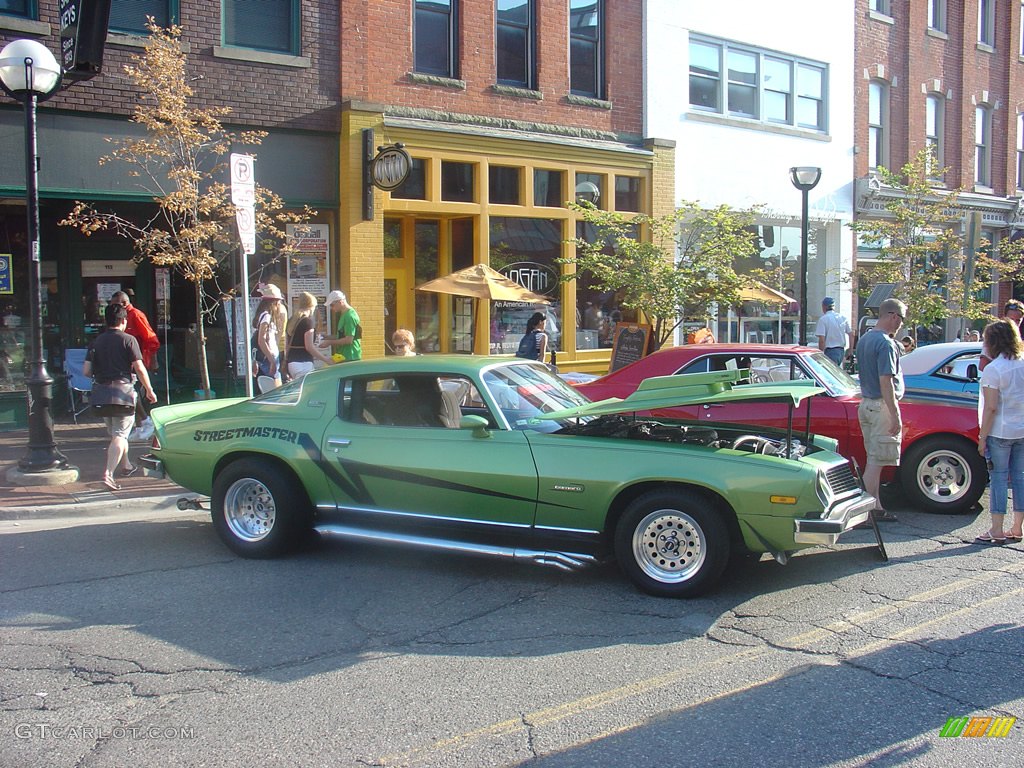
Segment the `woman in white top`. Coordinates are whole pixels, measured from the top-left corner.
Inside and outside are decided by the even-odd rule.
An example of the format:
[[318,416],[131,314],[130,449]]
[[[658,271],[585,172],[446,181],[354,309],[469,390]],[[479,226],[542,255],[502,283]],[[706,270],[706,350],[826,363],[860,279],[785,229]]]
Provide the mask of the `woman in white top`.
[[256,332],[256,343],[262,355],[257,372],[257,376],[268,376],[280,384],[280,376],[279,365],[280,361],[279,330],[274,317],[280,313],[275,305],[283,303],[283,295],[277,286],[270,284],[263,289],[261,294],[262,298],[257,308],[255,324]]
[[[990,324],[984,329],[984,343],[992,358],[983,370],[980,383],[979,412],[980,429],[978,451],[983,456],[988,455],[990,462],[990,502],[991,524],[990,530],[974,539],[977,544],[1000,544],[1009,541],[1020,542],[1024,515],[1024,346],[1016,322],[1001,320]],[[1008,531],[1003,529],[1007,506],[1008,486],[1013,492],[1014,520]]]

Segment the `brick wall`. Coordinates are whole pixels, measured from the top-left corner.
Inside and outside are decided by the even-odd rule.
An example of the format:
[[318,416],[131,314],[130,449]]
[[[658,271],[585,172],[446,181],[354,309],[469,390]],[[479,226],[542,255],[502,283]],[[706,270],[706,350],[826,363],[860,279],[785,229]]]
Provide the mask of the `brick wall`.
[[928,92],[944,96],[944,165],[950,168],[945,181],[949,187],[973,188],[975,168],[975,106],[982,102],[992,107],[992,191],[997,196],[1013,196],[1016,192],[1016,124],[1018,112],[1024,109],[1024,63],[1020,58],[1020,2],[995,2],[995,47],[991,52],[978,46],[977,0],[947,0],[947,17],[944,35],[927,30],[927,0],[892,0],[892,22],[871,15],[868,0],[858,0],[855,79],[856,119],[855,140],[860,152],[855,156],[855,175],[862,178],[868,172],[868,85],[871,77],[890,83],[889,168],[898,169],[925,146],[925,105]]
[[591,129],[639,136],[642,131],[642,4],[633,0],[607,0],[606,27],[606,97],[613,109],[569,103],[568,38],[568,4],[563,0],[537,0],[537,88],[542,100],[495,93],[495,0],[463,0],[460,5],[459,76],[466,88],[412,82],[409,73],[413,71],[412,2],[408,0],[374,0],[370,2],[343,2],[341,99],[385,104],[390,108],[410,108]]
[[[311,67],[295,67],[220,58],[213,56],[213,48],[221,44],[220,0],[180,0],[179,22],[183,28],[182,39],[189,48],[189,69],[199,78],[192,83],[198,104],[229,106],[233,111],[225,122],[273,128],[294,128],[316,130],[338,130],[338,43],[339,3],[328,0],[304,0],[302,4],[300,56],[310,58]],[[134,98],[131,87],[124,76],[123,67],[141,48],[107,43],[104,59],[104,72],[90,81],[73,85],[53,98],[46,107],[121,115],[130,115]],[[59,25],[56,0],[39,0],[39,20],[50,24],[52,35],[39,39],[56,55],[59,50]],[[0,44],[28,35],[0,29]]]

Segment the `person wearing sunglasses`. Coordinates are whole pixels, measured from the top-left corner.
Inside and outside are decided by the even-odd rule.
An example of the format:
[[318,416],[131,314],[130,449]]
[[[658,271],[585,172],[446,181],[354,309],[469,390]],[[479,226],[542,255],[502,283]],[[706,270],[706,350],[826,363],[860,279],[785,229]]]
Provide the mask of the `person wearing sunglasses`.
[[885,466],[899,466],[902,437],[902,425],[899,401],[903,394],[904,385],[900,362],[901,350],[894,337],[902,326],[907,312],[907,305],[897,299],[887,299],[879,306],[879,317],[875,326],[861,336],[856,351],[862,395],[858,415],[867,458],[864,473],[865,488],[876,500],[876,506],[872,513],[876,521],[896,522],[896,515],[884,509],[880,494],[881,474]]

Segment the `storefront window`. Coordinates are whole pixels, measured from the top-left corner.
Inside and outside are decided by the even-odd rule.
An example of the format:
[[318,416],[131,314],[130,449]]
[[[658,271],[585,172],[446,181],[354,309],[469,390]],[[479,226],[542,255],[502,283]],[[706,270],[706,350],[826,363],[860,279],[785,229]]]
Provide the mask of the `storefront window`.
[[402,184],[391,192],[391,197],[397,199],[409,199],[422,200],[426,199],[426,185],[425,162],[422,158],[413,158],[408,176]]
[[[613,332],[616,322],[637,322],[638,316],[635,310],[624,309],[621,305],[621,296],[612,291],[602,291],[594,286],[592,276],[583,271],[574,283],[577,297],[577,320],[576,343],[577,351],[612,347]],[[597,233],[592,225],[581,221],[576,224],[576,236],[590,243],[597,242]],[[614,250],[611,244],[606,244],[604,252],[612,255]]]
[[[415,281],[417,285],[439,277],[439,225],[437,221],[418,220],[415,224]],[[439,294],[423,291],[415,291],[416,328],[414,333],[419,352],[440,352]]]
[[539,169],[534,171],[534,202],[535,206],[554,207],[562,207],[564,203],[562,187],[564,175],[562,171],[544,170]]
[[458,202],[473,202],[475,197],[473,178],[474,165],[468,163],[448,162],[441,162],[441,197],[443,201]]
[[385,259],[402,259],[401,246],[401,220],[394,218],[386,218],[384,222],[383,245],[383,255]]
[[604,178],[601,174],[585,173],[576,173],[575,198],[577,203],[587,202],[592,204],[599,208],[607,208],[607,204],[603,202],[603,188]]
[[489,202],[493,204],[520,205],[520,167],[490,166],[489,171]]
[[[736,308],[721,307],[719,313],[719,340],[729,341],[793,344],[799,341],[801,233],[800,227],[758,226],[759,248],[752,256],[735,262],[736,272],[748,275],[759,269],[763,287],[745,292],[745,300]],[[808,259],[808,340],[814,340],[813,330],[820,312],[820,300],[825,297],[826,266],[824,228],[811,225],[809,236]]]
[[615,176],[615,207],[617,211],[632,212],[640,212],[640,181],[639,177]]
[[557,260],[562,256],[562,242],[565,238],[561,220],[507,217],[490,217],[490,266],[524,287],[549,299],[550,305],[534,305],[523,302],[493,302],[492,307],[492,319],[490,333],[491,354],[514,354],[525,331],[527,321],[534,312],[541,311],[547,316],[546,332],[549,338],[548,350],[562,350],[562,305],[559,279],[561,267]]

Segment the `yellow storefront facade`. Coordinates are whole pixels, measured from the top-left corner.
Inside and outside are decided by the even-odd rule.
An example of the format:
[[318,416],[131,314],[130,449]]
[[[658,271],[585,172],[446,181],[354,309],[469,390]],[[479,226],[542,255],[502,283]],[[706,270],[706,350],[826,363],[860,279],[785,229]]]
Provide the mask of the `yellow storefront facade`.
[[[629,214],[667,215],[674,205],[674,145],[655,139],[633,145],[598,137],[460,123],[392,115],[373,105],[349,102],[344,106],[341,120],[339,240],[333,274],[362,319],[364,357],[378,357],[389,353],[391,335],[397,327],[413,331],[419,352],[474,352],[478,354],[513,354],[530,315],[538,310],[546,314],[549,339],[560,368],[601,373],[608,369],[613,324],[638,320],[612,294],[595,289],[586,278],[564,283],[562,277],[572,271],[573,237],[594,237],[566,205],[567,200],[591,200],[600,208]],[[551,302],[546,305],[483,301],[415,290],[418,285],[474,264],[486,264]],[[409,177],[392,192],[372,189],[372,212],[367,200],[366,129],[373,130],[373,148],[401,143],[413,161]]]

